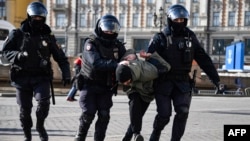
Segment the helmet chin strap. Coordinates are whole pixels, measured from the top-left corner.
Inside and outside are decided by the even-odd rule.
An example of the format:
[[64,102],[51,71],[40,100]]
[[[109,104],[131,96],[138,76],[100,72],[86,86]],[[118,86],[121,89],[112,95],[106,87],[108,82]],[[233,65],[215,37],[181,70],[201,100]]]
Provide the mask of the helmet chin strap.
[[108,40],[112,40],[116,39],[117,35],[117,33],[111,34],[105,34],[103,31],[101,34],[101,37]]

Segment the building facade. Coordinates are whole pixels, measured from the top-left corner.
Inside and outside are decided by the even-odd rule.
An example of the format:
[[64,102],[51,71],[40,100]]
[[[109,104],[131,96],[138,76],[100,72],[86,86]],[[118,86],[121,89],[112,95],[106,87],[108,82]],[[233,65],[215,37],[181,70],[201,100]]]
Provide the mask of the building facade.
[[[188,27],[196,33],[198,39],[215,63],[223,64],[225,61],[225,48],[233,42],[244,41],[245,45],[245,63],[250,63],[250,0],[49,0],[45,1],[42,1],[46,6],[48,10],[47,24],[50,25],[59,42],[67,53],[68,56],[75,56],[82,51],[81,47],[85,38],[94,31],[96,20],[105,14],[112,14],[116,16],[120,22],[121,26],[121,30],[118,38],[126,43],[126,48],[133,48],[137,50],[146,49],[149,41],[152,36],[163,28],[166,23],[166,17],[165,12],[171,5],[177,3],[185,6],[190,13],[190,17],[188,23]],[[15,17],[17,16],[2,12],[7,9],[11,9],[14,10],[13,5],[3,4],[4,3],[8,3],[8,0],[0,0],[0,18],[4,13],[6,17]],[[11,0],[15,2],[19,0]],[[13,20],[17,21],[18,18]]]

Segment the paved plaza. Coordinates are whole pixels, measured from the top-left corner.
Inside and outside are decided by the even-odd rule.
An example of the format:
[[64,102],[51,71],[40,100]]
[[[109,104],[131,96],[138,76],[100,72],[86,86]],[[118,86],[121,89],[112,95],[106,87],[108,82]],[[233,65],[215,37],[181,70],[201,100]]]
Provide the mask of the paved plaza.
[[[184,135],[182,141],[223,141],[223,126],[226,124],[250,124],[250,97],[234,97],[202,96],[193,96],[191,108],[185,134]],[[80,121],[78,119],[81,111],[77,102],[67,102],[65,96],[56,96],[56,105],[51,105],[50,113],[46,121],[45,126],[48,132],[50,141],[73,141],[77,129]],[[0,99],[0,141],[22,141],[23,137],[23,133],[20,126],[19,117],[19,110],[14,96],[10,97],[1,96]],[[128,104],[128,98],[124,95],[118,95],[113,98],[114,103],[111,112],[111,117],[105,141],[121,141],[129,123]],[[155,101],[153,101],[145,115],[143,122],[142,134],[146,141],[149,139],[156,110]],[[173,115],[170,122],[165,128],[163,132],[162,131],[161,141],[170,141],[171,129],[173,119]],[[87,141],[93,141],[94,127],[94,122],[93,122],[88,134]],[[34,127],[32,129],[33,141],[39,141],[38,135]],[[34,107],[32,112],[33,122],[34,126],[36,124],[35,115],[36,103],[34,100]]]

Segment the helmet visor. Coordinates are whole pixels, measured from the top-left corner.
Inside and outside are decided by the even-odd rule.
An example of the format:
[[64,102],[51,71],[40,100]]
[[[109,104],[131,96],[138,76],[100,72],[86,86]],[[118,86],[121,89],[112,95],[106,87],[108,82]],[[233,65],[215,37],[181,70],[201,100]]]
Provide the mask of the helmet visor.
[[188,19],[189,18],[189,14],[185,9],[181,8],[175,8],[173,9],[168,12],[168,16],[172,21],[179,18],[183,18]]
[[120,27],[119,23],[115,22],[111,20],[103,20],[101,21],[100,22],[100,26],[101,30],[105,32],[106,31],[112,32],[115,33],[119,33]]
[[42,4],[38,2],[33,2],[35,3],[30,4],[27,9],[27,14],[30,16],[37,16],[46,17],[47,13],[48,13],[46,8]]

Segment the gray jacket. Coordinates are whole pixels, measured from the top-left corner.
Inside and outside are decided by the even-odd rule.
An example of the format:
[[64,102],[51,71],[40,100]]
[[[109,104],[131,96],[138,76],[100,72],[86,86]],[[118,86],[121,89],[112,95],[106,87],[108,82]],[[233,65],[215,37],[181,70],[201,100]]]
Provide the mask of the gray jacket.
[[[157,78],[158,76],[158,71],[156,67],[152,64],[144,60],[137,58],[137,59],[129,61],[129,65],[128,65],[131,70],[132,74],[132,81],[130,89],[126,90],[127,94],[129,94],[133,92],[137,92],[140,93],[142,99],[147,102],[151,102],[154,98],[153,91],[153,80]],[[157,52],[156,52],[151,55],[151,58],[153,58],[159,61],[163,66],[167,68],[167,70],[170,70],[170,65],[164,60],[159,56]],[[125,57],[131,53],[133,53],[133,50],[128,50],[124,56]]]

